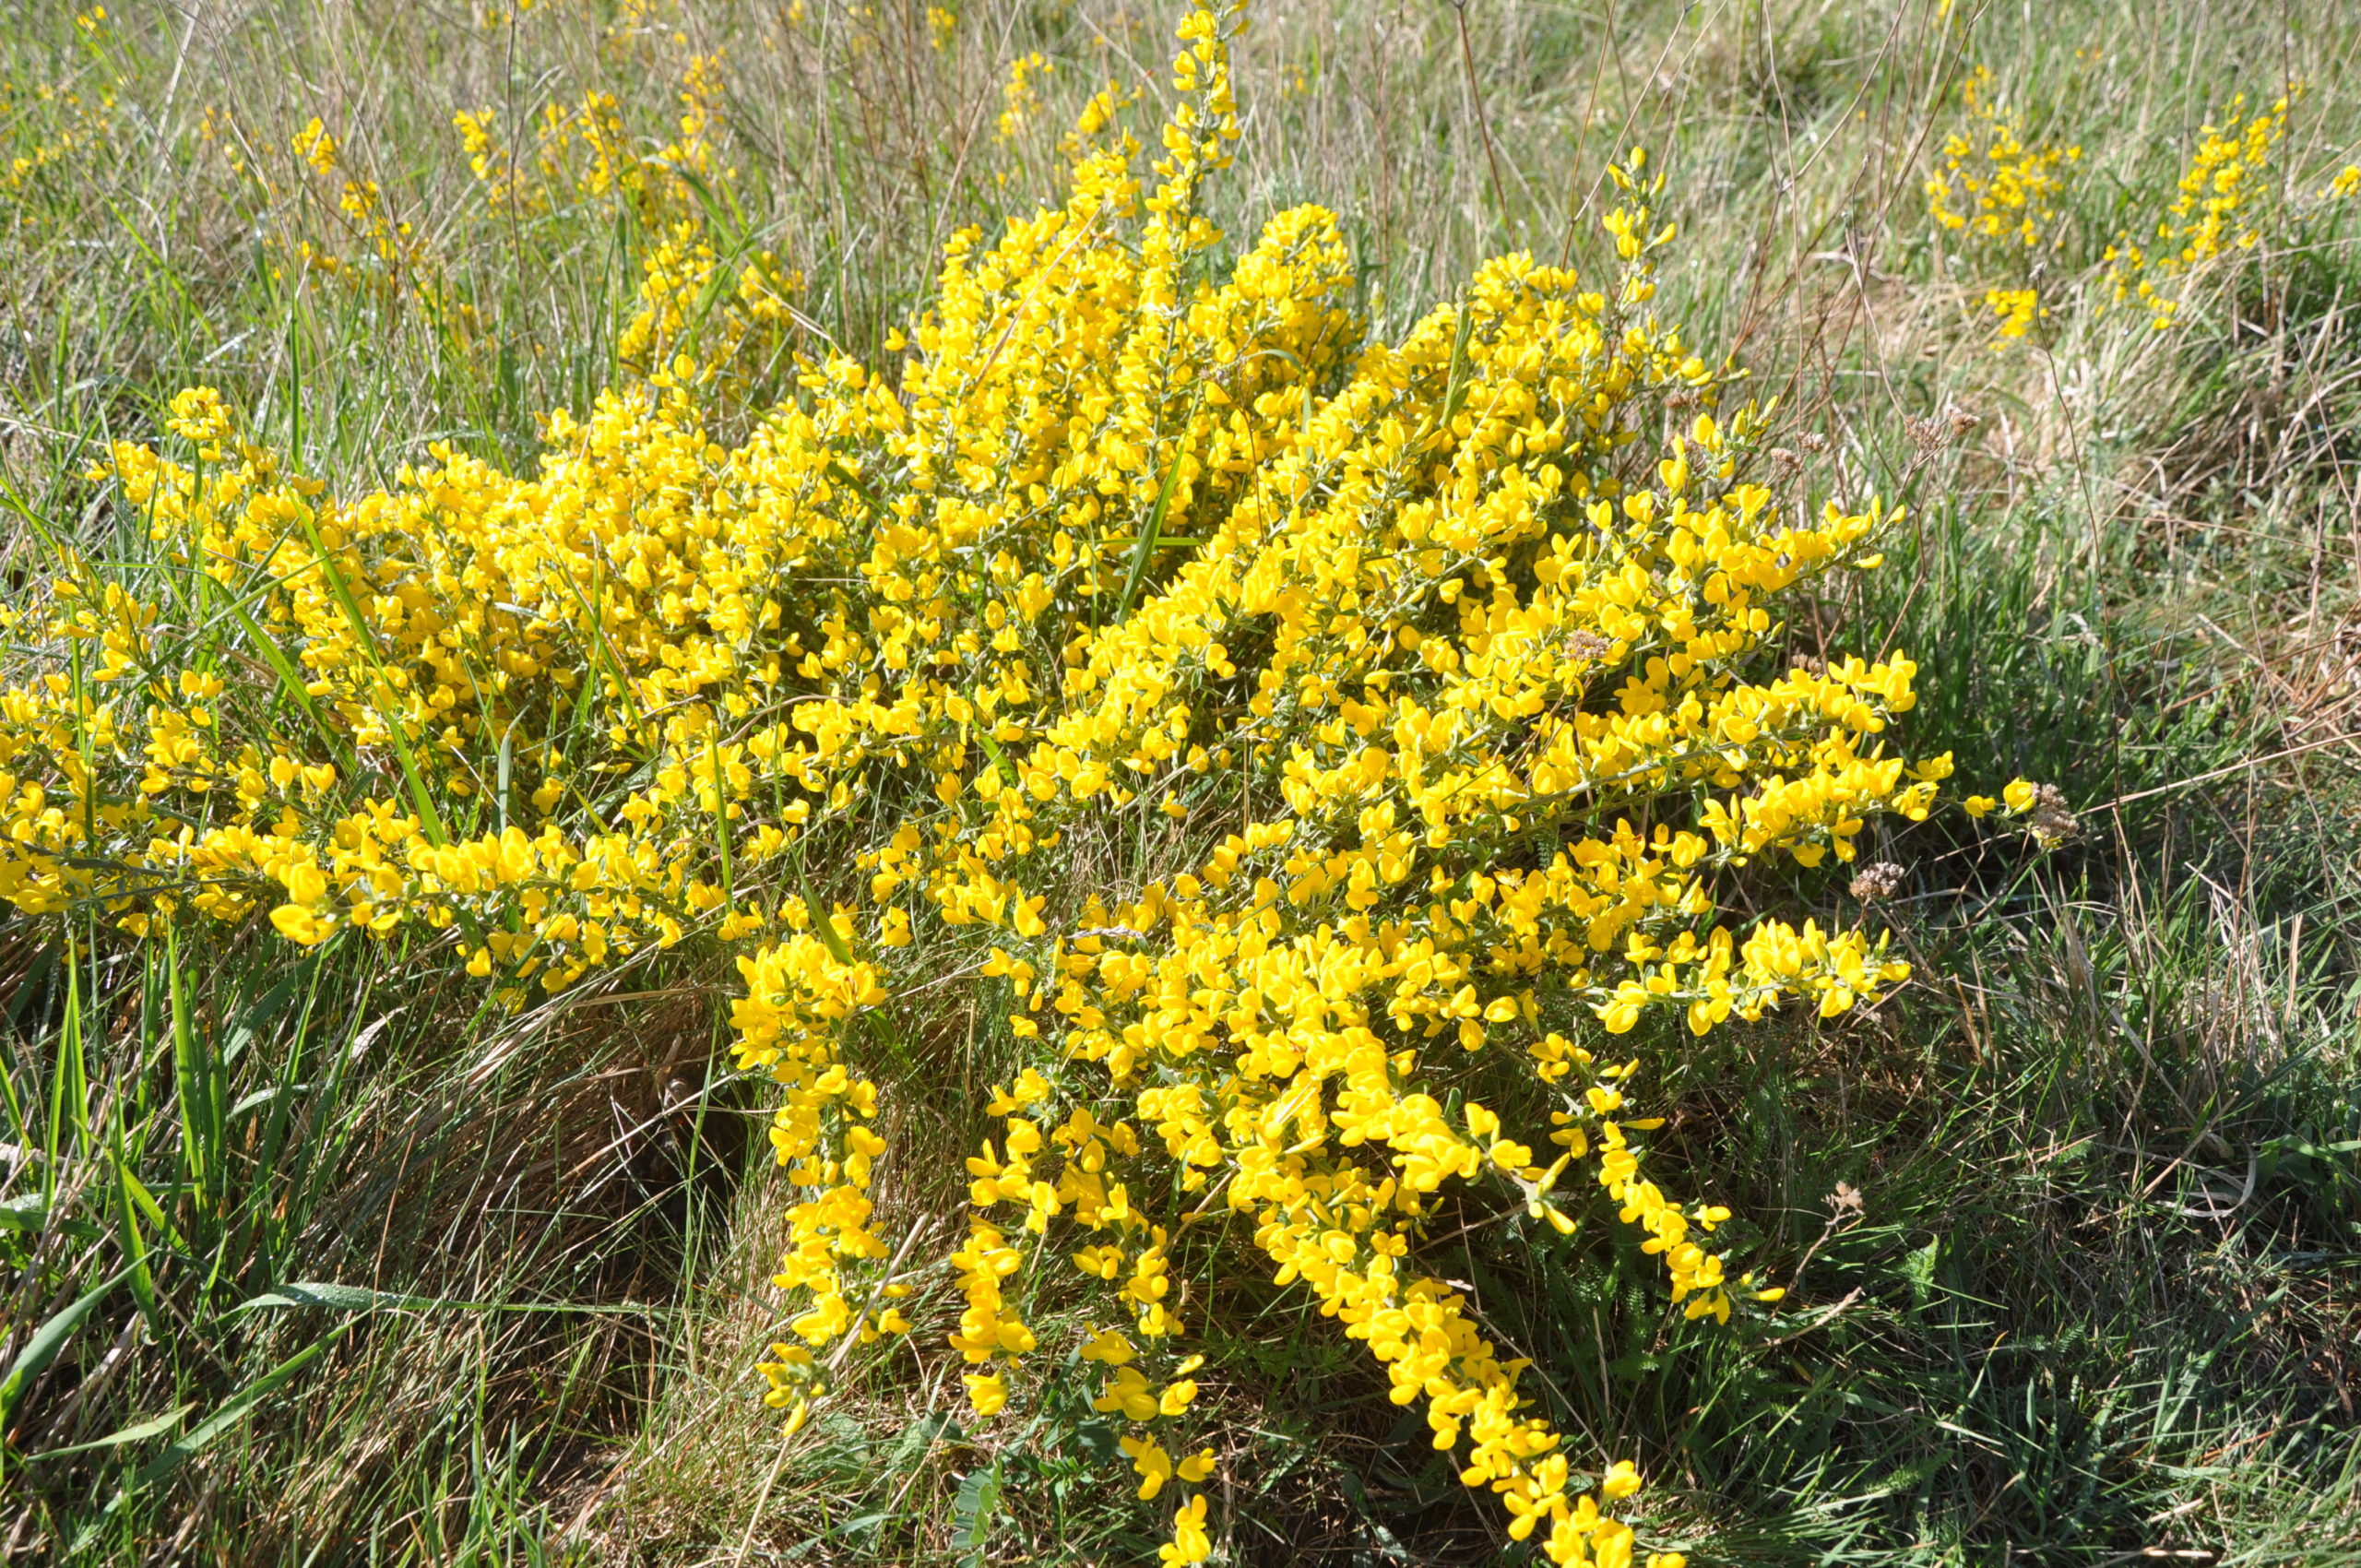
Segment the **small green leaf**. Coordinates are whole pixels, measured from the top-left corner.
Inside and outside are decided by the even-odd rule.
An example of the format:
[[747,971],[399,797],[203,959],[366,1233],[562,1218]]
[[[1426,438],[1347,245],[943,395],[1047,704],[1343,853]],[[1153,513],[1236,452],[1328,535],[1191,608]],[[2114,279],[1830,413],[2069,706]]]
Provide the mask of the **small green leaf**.
[[978,1554],[978,1561],[997,1519],[1003,1484],[1001,1463],[997,1460],[967,1474],[962,1480],[953,1502],[953,1545]]

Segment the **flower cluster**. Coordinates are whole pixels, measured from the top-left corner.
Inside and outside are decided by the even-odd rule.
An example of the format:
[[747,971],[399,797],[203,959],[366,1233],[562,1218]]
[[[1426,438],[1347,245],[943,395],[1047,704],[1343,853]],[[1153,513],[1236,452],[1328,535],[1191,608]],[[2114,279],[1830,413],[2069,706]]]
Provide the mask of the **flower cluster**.
[[[29,227],[35,221],[33,197],[62,171],[113,148],[120,142],[119,81],[113,77],[102,87],[74,78],[60,82],[38,81],[28,84],[0,79],[0,117],[29,134],[20,137],[18,148],[0,167],[0,192],[6,192],[14,209],[6,221]],[[101,7],[76,18],[81,32],[89,37],[113,26]]]
[[[291,149],[311,172],[337,188],[336,206],[347,228],[367,250],[367,276],[392,294],[412,293],[431,303],[439,291],[438,269],[425,243],[411,222],[392,213],[380,183],[352,166],[349,149],[315,116],[291,140]],[[295,247],[296,259],[306,268],[332,276],[359,275],[353,265],[331,251],[303,240]]]
[[[530,152],[503,141],[496,107],[457,111],[452,117],[473,175],[492,208],[528,217],[582,203],[616,205],[647,223],[665,223],[695,209],[694,184],[726,180],[734,172],[725,166],[720,144],[724,61],[718,53],[688,56],[677,95],[682,111],[672,135],[647,151],[633,137],[614,94],[588,88],[569,101],[551,101],[530,122]],[[625,15],[602,34],[602,47],[611,47],[631,18]]]
[[1982,817],[1999,808],[2006,818],[2023,818],[2025,830],[2044,847],[2051,847],[2077,834],[2081,823],[2071,812],[2064,793],[2055,784],[2036,784],[2020,778],[2006,786],[2000,798],[1969,796],[1961,803],[1970,816]]
[[[1792,1006],[1829,1019],[1876,1003],[1909,973],[1877,933],[1731,912],[1750,866],[1852,863],[1874,818],[1926,816],[1952,762],[1899,755],[1888,731],[1916,700],[1908,658],[1784,661],[1783,601],[1822,574],[1875,567],[1881,508],[1809,507],[1762,450],[1771,418],[1655,313],[1662,176],[1619,165],[1606,276],[1501,257],[1394,343],[1363,334],[1337,220],[1314,207],[1280,213],[1225,267],[1200,195],[1239,137],[1225,9],[1183,23],[1171,111],[1146,166],[1109,93],[1086,113],[1064,203],[949,244],[933,298],[882,375],[841,354],[801,364],[797,394],[725,445],[711,399],[744,339],[704,329],[713,262],[690,232],[650,259],[632,379],[548,424],[539,469],[516,477],[445,446],[351,501],[292,472],[203,388],[175,400],[167,449],[117,445],[105,469],[157,544],[158,569],[130,584],[71,557],[15,628],[44,663],[0,698],[0,895],[30,913],[102,909],[121,929],[265,920],[291,943],[396,938],[467,968],[509,1004],[693,937],[737,956],[736,1056],[777,1082],[773,1140],[789,1185],[786,1326],[764,1368],[773,1403],[801,1422],[853,1346],[914,1328],[902,1308],[920,1270],[948,1267],[964,1304],[944,1336],[979,1416],[1025,1402],[1059,1372],[1040,1301],[1086,1291],[1096,1320],[1079,1358],[1146,1501],[1177,1493],[1166,1562],[1210,1554],[1196,1307],[1175,1265],[1195,1226],[1232,1216],[1277,1284],[1299,1286],[1383,1367],[1393,1394],[1555,1563],[1630,1563],[1630,1464],[1581,1469],[1459,1289],[1418,1264],[1427,1226],[1451,1194],[1570,1235],[1589,1193],[1654,1257],[1688,1318],[1721,1320],[1772,1298],[1713,1246],[1727,1210],[1659,1186],[1629,1101],[1641,1062],[1609,1047],[1652,1020],[1698,1033]],[[888,1247],[874,1197],[889,1149],[872,1065],[915,991],[967,977],[1024,1061],[984,1107],[997,1129],[972,1155],[966,1240],[946,1260]],[[1525,1128],[1448,1084],[1479,1055],[1522,1074],[1548,1121]],[[1086,879],[1082,847],[1121,838],[1161,870],[1122,887]],[[229,624],[239,668],[197,634]]]
[[2244,93],[2232,97],[2221,125],[2205,124],[2178,184],[2176,198],[2146,236],[2123,235],[2106,251],[2106,282],[2114,304],[2137,304],[2158,331],[2176,326],[2195,280],[2224,258],[2251,250],[2286,219],[2276,161],[2285,133],[2293,94],[2283,94],[2264,112],[2245,119]]
[[2058,213],[2056,204],[2065,188],[2065,166],[2080,161],[2080,146],[2058,147],[2037,139],[2027,142],[2018,115],[1995,93],[1993,72],[1980,65],[1963,83],[1962,93],[1973,128],[1946,136],[1940,168],[1925,184],[1931,215],[1942,229],[1972,241],[2021,251],[2034,251],[2054,237]]
[[1962,85],[1970,128],[1946,136],[1938,170],[1925,184],[1929,211],[1939,229],[1957,237],[1987,270],[2004,273],[2011,281],[1986,289],[1983,307],[1998,319],[1992,346],[2000,348],[2026,337],[2037,319],[2048,315],[2030,276],[2030,257],[2057,240],[2060,215],[2057,204],[2066,186],[2066,168],[2080,161],[2081,148],[2026,139],[2018,115],[1996,94],[1990,68],[1979,65]]
[[2026,338],[2035,322],[2050,314],[2048,308],[2041,303],[2038,291],[2031,287],[2006,289],[1988,289],[1984,297],[1985,307],[1996,317],[1994,347],[1998,347]]
[[996,134],[1003,142],[1015,139],[1039,114],[1042,107],[1037,78],[1050,74],[1052,67],[1037,50],[1013,59],[1002,89],[1003,107],[996,124]]

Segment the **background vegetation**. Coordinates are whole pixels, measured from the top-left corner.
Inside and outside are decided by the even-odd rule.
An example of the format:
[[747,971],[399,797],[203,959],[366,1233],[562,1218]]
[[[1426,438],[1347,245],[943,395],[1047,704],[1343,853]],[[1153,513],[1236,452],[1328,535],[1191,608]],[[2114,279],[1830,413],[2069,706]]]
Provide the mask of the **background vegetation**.
[[[2103,302],[2107,245],[2164,212],[2203,125],[2302,84],[2269,179],[2304,205],[2356,153],[2359,27],[2331,5],[1362,2],[1270,6],[1239,59],[1247,136],[1217,202],[1243,218],[1309,198],[1346,215],[1378,329],[1396,328],[1500,250],[1596,263],[1600,170],[1635,142],[1670,168],[1689,269],[1666,278],[1666,310],[1784,392],[1813,479],[1831,494],[1909,491],[1918,518],[1855,599],[1819,604],[1795,643],[1907,647],[1926,671],[1911,749],[2060,785],[2082,830],[2058,849],[1932,826],[1885,845],[1905,881],[1882,909],[1913,949],[1918,981],[1872,1017],[1653,1042],[1683,1161],[1741,1219],[1737,1253],[1793,1287],[1784,1324],[1750,1336],[1686,1327],[1633,1258],[1556,1270],[1469,1239],[1461,1272],[1578,1441],[1638,1445],[1656,1530],[1707,1562],[2339,1562],[2361,1556],[2355,1332],[2361,1316],[2361,1088],[2355,1047],[2361,675],[2354,226],[2332,205],[2228,259],[2168,333]],[[970,1432],[953,1367],[923,1342],[860,1372],[855,1396],[782,1447],[752,1367],[777,1326],[767,1278],[777,1241],[760,1094],[716,1056],[731,977],[691,946],[516,1015],[393,951],[269,941],[81,964],[25,920],[1,925],[0,1541],[25,1560],[279,1562],[1128,1562],[1147,1537],[1088,1420]],[[110,13],[24,5],[0,42],[0,457],[8,594],[29,593],[52,541],[136,548],[87,469],[104,441],[152,436],[176,388],[217,385],[308,473],[374,486],[434,440],[528,464],[538,415],[611,383],[651,232],[628,202],[581,196],[587,139],[564,141],[570,182],[544,204],[495,202],[502,148],[525,172],[549,111],[601,127],[620,170],[708,111],[728,172],[700,191],[713,232],[801,276],[791,330],[742,393],[750,409],[787,393],[794,351],[872,351],[922,298],[944,238],[1051,195],[1061,131],[1108,80],[1158,100],[1172,17],[1153,6],[543,3],[516,12],[262,0]],[[1234,1412],[1227,1550],[1248,1562],[1494,1561],[1500,1520],[1457,1485],[1359,1359],[1275,1294],[1206,1394]],[[2029,137],[2080,148],[2040,246],[2000,252],[1932,222],[1925,192],[1980,65]],[[909,1085],[897,1224],[949,1231],[980,1046],[953,1059],[963,1093]],[[1987,290],[2028,285],[2052,314],[2000,340]],[[340,148],[324,168],[295,145],[316,118]],[[967,1002],[946,993],[929,1024],[957,1039]]]

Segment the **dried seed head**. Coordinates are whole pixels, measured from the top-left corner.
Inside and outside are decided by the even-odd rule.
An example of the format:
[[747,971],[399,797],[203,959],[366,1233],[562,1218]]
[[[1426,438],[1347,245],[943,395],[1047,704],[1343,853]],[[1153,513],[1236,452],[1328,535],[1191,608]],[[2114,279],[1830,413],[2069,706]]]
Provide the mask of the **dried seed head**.
[[1904,879],[1904,868],[1895,862],[1881,861],[1867,866],[1853,879],[1849,889],[1852,897],[1865,904],[1890,897],[1898,891]]
[[1922,418],[1915,416],[1905,417],[1904,426],[1907,436],[1922,457],[1930,457],[1943,448],[1959,441],[1981,422],[1977,417],[1953,406],[1938,414]]
[[2045,783],[2040,786],[2026,822],[2026,829],[2045,848],[2052,847],[2074,836],[2081,829],[2079,820],[2069,808],[2064,793],[2054,784]]

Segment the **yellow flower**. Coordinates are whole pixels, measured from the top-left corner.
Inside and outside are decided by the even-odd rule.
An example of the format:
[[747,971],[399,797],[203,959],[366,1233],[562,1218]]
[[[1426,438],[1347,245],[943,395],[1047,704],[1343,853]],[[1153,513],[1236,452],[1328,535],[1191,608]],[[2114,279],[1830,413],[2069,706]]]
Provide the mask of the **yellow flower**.
[[1173,1473],[1173,1466],[1169,1455],[1160,1444],[1151,1438],[1127,1436],[1119,1440],[1120,1450],[1132,1457],[1133,1470],[1143,1478],[1137,1494],[1141,1500],[1152,1500],[1170,1479]]
[[979,1416],[988,1418],[998,1414],[1006,1405],[1008,1390],[1002,1375],[996,1372],[984,1376],[969,1375],[963,1379],[972,1407]]
[[[2122,233],[2107,251],[2106,279],[2115,305],[2135,305],[2147,312],[2153,328],[2165,331],[2175,327],[2199,282],[2227,258],[2250,250],[2290,219],[2276,162],[2284,140],[2294,93],[2279,97],[2266,111],[2242,122],[2247,99],[2238,93],[2224,108],[2224,124],[2204,124],[2179,180],[2176,199],[2152,225]],[[2336,181],[2322,196],[2336,195]]]
[[1990,289],[1985,295],[1986,307],[1999,319],[1995,337],[1995,348],[2026,337],[2037,316],[2046,316],[2048,313],[2034,289]]
[[1113,1330],[1102,1330],[1081,1348],[1080,1354],[1083,1360],[1102,1361],[1112,1367],[1120,1367],[1132,1360],[1135,1353],[1123,1336]]
[[2039,246],[2052,235],[2058,215],[2057,204],[2066,186],[2064,168],[2079,160],[2081,148],[2027,140],[2018,117],[1997,94],[1990,68],[1978,65],[1962,88],[1971,128],[1950,135],[1942,145],[1940,169],[1925,183],[1929,212],[1940,227],[1986,249],[2023,251]]
[[272,909],[270,917],[274,928],[291,940],[305,945],[316,945],[333,933],[335,923],[332,919],[324,919],[299,906],[284,905]]
[[1203,1562],[1210,1559],[1212,1549],[1210,1538],[1205,1528],[1206,1500],[1201,1493],[1180,1507],[1173,1517],[1173,1540],[1158,1549],[1158,1562],[1165,1564],[1182,1565]]

